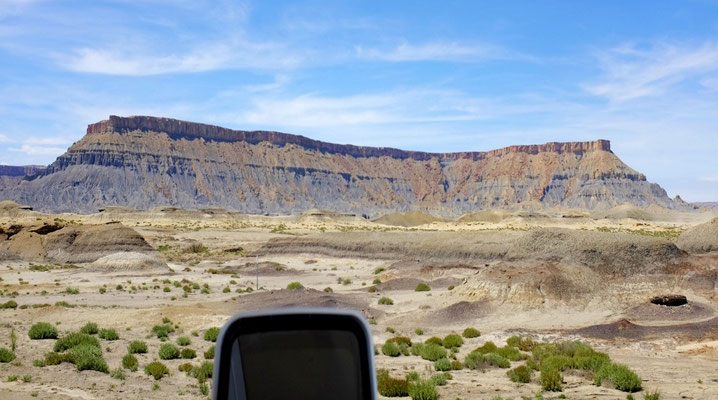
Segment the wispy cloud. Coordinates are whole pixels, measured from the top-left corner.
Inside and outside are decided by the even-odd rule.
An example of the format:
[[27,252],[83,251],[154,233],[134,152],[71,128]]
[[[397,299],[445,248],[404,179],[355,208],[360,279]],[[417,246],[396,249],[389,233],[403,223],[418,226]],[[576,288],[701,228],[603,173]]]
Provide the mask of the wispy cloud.
[[598,60],[605,75],[598,81],[584,85],[584,89],[596,96],[604,97],[612,101],[620,102],[648,96],[663,94],[672,86],[691,78],[699,77],[708,72],[718,70],[718,44],[712,43],[706,43],[696,47],[688,47],[671,44],[659,44],[647,49],[642,49],[633,44],[626,44],[598,54]]
[[50,137],[46,138],[36,137],[29,137],[22,140],[20,147],[12,147],[8,148],[9,151],[22,153],[31,156],[45,156],[49,155],[54,156],[64,153],[70,143],[72,143],[72,140],[62,137]]
[[281,44],[252,42],[241,36],[230,39],[226,39],[197,45],[188,51],[163,54],[161,50],[157,51],[141,48],[126,48],[122,47],[106,48],[84,48],[76,49],[73,54],[57,56],[58,62],[71,71],[115,75],[142,76],[172,73],[189,73],[228,69],[251,69],[274,70],[294,67],[301,63],[305,56],[291,51]]
[[403,43],[389,49],[365,48],[361,46],[355,47],[355,54],[360,59],[374,60],[394,62],[439,61],[476,61],[494,59],[503,59],[511,57],[509,52],[502,48],[494,45],[485,44],[475,45],[467,45],[454,42],[431,42],[417,45],[407,43]]

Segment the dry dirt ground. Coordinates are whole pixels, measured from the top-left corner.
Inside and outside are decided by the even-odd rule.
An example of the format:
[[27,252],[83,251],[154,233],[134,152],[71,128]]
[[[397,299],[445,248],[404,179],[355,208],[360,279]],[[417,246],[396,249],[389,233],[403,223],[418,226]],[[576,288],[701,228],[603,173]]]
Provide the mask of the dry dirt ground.
[[[73,264],[33,261],[6,254],[0,265],[0,304],[13,300],[19,307],[0,309],[0,347],[11,347],[11,332],[16,333],[16,360],[0,364],[0,398],[115,399],[205,398],[196,379],[177,369],[184,362],[200,365],[212,343],[203,338],[205,330],[221,325],[236,312],[268,307],[309,306],[346,307],[359,310],[370,320],[375,343],[380,346],[393,335],[409,336],[414,342],[461,332],[469,326],[481,330],[481,336],[466,340],[456,357],[460,360],[473,349],[490,340],[500,345],[511,335],[531,336],[540,341],[583,340],[638,373],[646,390],[658,390],[664,399],[718,399],[717,253],[689,254],[672,245],[680,232],[717,216],[709,212],[686,214],[655,211],[637,216],[621,209],[602,215],[561,209],[552,213],[486,213],[456,221],[434,221],[421,225],[406,223],[384,225],[347,216],[318,213],[294,217],[248,217],[215,210],[187,211],[170,209],[139,212],[116,209],[93,215],[47,215],[11,208],[0,214],[0,226],[55,224],[103,224],[114,220],[134,229],[151,245],[153,262],[114,266],[99,261]],[[30,340],[28,330],[35,322],[52,322],[62,336],[90,322],[118,331],[119,340],[100,340],[110,371],[119,368],[130,341],[144,340],[149,352],[138,355],[139,371],[124,370],[124,380],[96,371],[79,371],[70,363],[40,367],[32,364],[52,349],[55,340]],[[535,373],[531,384],[512,384],[503,368],[452,371],[453,379],[438,389],[441,399],[536,398],[541,389]],[[157,358],[161,342],[150,330],[166,318],[177,328],[168,338],[173,343],[181,336],[189,337],[197,359],[164,361],[171,373],[158,381],[145,374],[142,367]],[[543,398],[596,399],[626,399],[626,393],[604,386],[594,386],[589,375],[566,371],[563,392],[543,392]],[[426,376],[433,375],[433,363],[414,356],[391,357],[376,355],[377,366],[400,378],[411,370]],[[649,303],[651,296],[671,293],[686,294],[689,304],[672,308]],[[300,282],[306,289],[294,291],[285,289],[290,282]],[[421,281],[432,288],[424,293],[414,290]],[[378,305],[380,297],[391,297],[393,305]]]

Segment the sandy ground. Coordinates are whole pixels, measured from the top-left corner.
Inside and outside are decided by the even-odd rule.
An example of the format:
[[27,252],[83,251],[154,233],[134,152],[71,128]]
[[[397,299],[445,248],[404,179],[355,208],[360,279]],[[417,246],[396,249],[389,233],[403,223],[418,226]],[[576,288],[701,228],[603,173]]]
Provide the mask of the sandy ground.
[[[346,230],[397,232],[397,243],[405,243],[399,235],[452,231],[452,223],[436,222],[416,228],[401,228],[354,221],[335,221],[323,219],[250,218],[242,222],[233,218],[155,217],[144,220],[128,215],[119,219],[127,226],[135,227],[168,263],[168,269],[105,271],[84,264],[72,269],[55,268],[48,271],[30,271],[30,263],[19,260],[0,262],[0,303],[14,299],[20,308],[0,310],[0,347],[9,347],[12,330],[17,334],[17,359],[0,365],[0,398],[115,399],[203,398],[197,381],[177,369],[184,362],[201,363],[212,344],[202,338],[206,329],[220,325],[236,312],[259,308],[304,305],[352,307],[361,311],[372,323],[372,332],[377,345],[398,334],[420,341],[474,327],[482,331],[481,337],[466,340],[458,355],[459,360],[489,339],[500,345],[512,334],[529,335],[544,341],[582,339],[639,373],[647,390],[660,390],[663,399],[718,399],[718,333],[707,327],[699,339],[666,333],[653,338],[602,338],[578,335],[574,330],[628,318],[634,323],[649,326],[709,321],[716,316],[715,288],[706,289],[683,276],[664,275],[602,278],[580,266],[523,261],[469,260],[464,264],[432,262],[430,266],[416,259],[378,257],[356,250],[347,255],[322,252],[302,252],[301,248],[275,253],[265,245],[273,240],[312,235],[321,239]],[[103,328],[115,328],[121,339],[101,342],[110,370],[118,368],[130,340],[145,340],[150,350],[138,356],[140,369],[135,372],[126,371],[124,381],[95,371],[78,372],[71,363],[36,368],[32,363],[51,350],[55,340],[30,340],[27,334],[31,324],[42,321],[56,324],[61,336],[93,321]],[[685,229],[710,217],[703,214],[684,218],[672,216],[664,221],[648,221],[578,218],[518,219],[496,223],[453,224],[453,231],[486,230],[491,237],[456,236],[456,240],[501,241],[534,226],[557,226],[621,232],[636,229],[660,232]],[[541,389],[535,378],[530,384],[511,383],[503,369],[492,368],[483,372],[470,370],[452,371],[453,379],[438,389],[442,399],[533,398]],[[197,359],[162,361],[170,368],[170,375],[158,381],[144,374],[142,366],[156,359],[161,341],[150,334],[153,325],[160,324],[165,317],[178,327],[169,339],[173,342],[180,336],[189,336]],[[567,371],[563,393],[543,393],[544,398],[556,398],[562,394],[571,399],[626,399],[626,394],[611,388],[592,386],[590,377]],[[427,376],[433,374],[432,363],[415,356],[388,357],[376,355],[377,366],[399,377],[413,370]],[[691,309],[673,313],[645,305],[648,293],[678,289],[691,299]],[[554,294],[583,283],[592,288],[574,300]],[[548,279],[568,271],[577,278],[553,291]],[[716,270],[716,257],[706,256],[690,261],[703,270]],[[185,296],[181,286],[189,283],[209,286],[209,294],[194,290]],[[61,216],[66,220],[100,222],[107,216]],[[189,254],[183,250],[194,242],[208,247],[207,253]],[[306,288],[301,293],[286,290],[288,283],[298,281]],[[432,289],[428,292],[414,292],[417,281],[428,282]],[[377,300],[384,295],[393,299],[394,305],[378,305]],[[67,294],[66,288],[78,288],[79,294]],[[375,293],[368,291],[380,279]]]

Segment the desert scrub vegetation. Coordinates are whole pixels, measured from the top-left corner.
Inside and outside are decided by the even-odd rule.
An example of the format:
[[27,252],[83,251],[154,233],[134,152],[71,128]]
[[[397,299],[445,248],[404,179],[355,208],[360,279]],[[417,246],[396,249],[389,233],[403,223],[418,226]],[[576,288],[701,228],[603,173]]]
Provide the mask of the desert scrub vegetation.
[[414,379],[408,382],[408,393],[412,400],[436,400],[438,397],[438,393],[436,389],[436,383],[431,379]]
[[196,358],[196,354],[195,350],[188,348],[183,348],[180,352],[180,357],[183,359],[192,359]]
[[216,342],[218,335],[220,331],[220,328],[216,327],[210,327],[204,334],[204,340],[212,342]]
[[31,327],[28,332],[28,336],[33,340],[52,339],[57,339],[58,333],[56,327],[49,323],[45,322],[38,322]]
[[481,332],[477,329],[472,327],[468,327],[462,332],[462,336],[467,339],[479,337]]
[[0,305],[0,309],[16,309],[18,305],[14,300],[10,300],[6,302],[1,304]]
[[449,334],[442,340],[442,344],[444,347],[448,349],[456,347],[457,348],[462,346],[463,344],[463,340],[461,336],[457,334]]
[[100,329],[98,333],[98,337],[105,340],[111,341],[118,340],[119,336],[115,330],[116,329]]
[[451,361],[447,358],[444,357],[439,359],[434,362],[434,369],[437,371],[450,371],[452,368]]
[[383,305],[393,305],[394,303],[392,299],[387,297],[382,297],[378,300],[378,304]]
[[135,340],[135,341],[130,342],[128,346],[128,354],[134,354],[147,353],[147,344],[144,342],[139,340]]
[[482,354],[486,354],[490,353],[495,352],[499,349],[498,348],[492,341],[487,341],[481,346],[475,349],[474,352],[477,352]]
[[383,345],[381,350],[384,355],[391,357],[396,357],[402,354],[398,344],[388,341]]
[[16,357],[15,353],[11,350],[3,347],[4,348],[0,348],[0,363],[8,363],[14,360]]
[[531,379],[532,370],[524,365],[522,365],[507,371],[507,375],[512,382],[519,383],[529,383]]
[[97,324],[93,322],[87,322],[80,330],[81,334],[82,333],[93,335],[98,333],[99,329]]
[[516,348],[509,345],[496,349],[495,353],[500,355],[510,361],[518,361],[523,360],[528,358],[528,355],[522,353]]
[[292,290],[299,290],[304,289],[304,286],[299,282],[295,282],[292,282],[287,285],[287,289]]
[[159,339],[167,339],[169,335],[169,334],[174,332],[174,326],[170,323],[164,323],[162,324],[153,326],[152,331]]
[[177,359],[180,354],[179,349],[171,343],[166,343],[161,345],[158,354],[161,360],[166,360]]
[[594,384],[601,385],[607,381],[611,383],[614,388],[626,392],[635,392],[641,390],[642,382],[639,376],[625,365],[614,363],[604,363],[598,370],[594,376]]
[[150,363],[145,366],[144,370],[147,375],[152,376],[156,380],[160,380],[164,376],[169,374],[169,371],[166,365],[159,361],[155,361]]
[[138,370],[139,364],[137,358],[132,354],[127,353],[122,359],[122,366],[127,369],[133,372]]
[[203,353],[204,358],[209,360],[210,359],[214,359],[215,355],[215,344],[208,349],[208,350]]
[[557,368],[546,367],[541,369],[539,381],[540,380],[541,388],[545,391],[563,391],[562,380],[562,374]]
[[431,289],[428,284],[421,282],[423,283],[419,283],[415,288],[415,291],[418,292],[430,291]]
[[421,345],[419,351],[419,355],[422,359],[430,361],[435,361],[439,359],[447,357],[447,350],[442,346],[435,343],[429,343]]
[[191,340],[189,337],[185,336],[179,336],[176,341],[177,345],[182,346],[188,346],[191,344]]
[[479,352],[475,351],[468,354],[465,358],[464,365],[467,367],[465,368],[482,370],[491,366],[502,368],[510,368],[510,362],[505,358],[495,353],[491,353],[483,354]]
[[55,342],[54,349],[55,352],[62,352],[74,347],[81,345],[87,345],[96,347],[100,349],[100,344],[97,338],[87,334],[76,332],[75,333],[71,333],[59,339]]
[[102,350],[98,340],[92,336],[87,334],[76,332],[78,333],[71,333],[66,336],[61,338],[55,343],[54,352],[47,353],[45,356],[44,365],[56,365],[64,362],[68,362],[74,364],[78,371],[91,370],[107,373],[109,372],[108,366],[102,355]]
[[404,397],[408,395],[408,383],[406,379],[393,378],[389,374],[388,370],[384,369],[379,369],[377,372],[377,376],[378,390],[381,395],[387,397]]

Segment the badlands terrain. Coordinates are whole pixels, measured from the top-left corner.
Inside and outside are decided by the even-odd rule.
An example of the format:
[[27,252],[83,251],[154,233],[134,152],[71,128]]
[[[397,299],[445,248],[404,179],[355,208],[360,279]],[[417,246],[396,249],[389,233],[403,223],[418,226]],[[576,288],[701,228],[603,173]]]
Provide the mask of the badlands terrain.
[[[579,340],[636,372],[641,390],[631,395],[638,399],[658,391],[664,399],[718,399],[718,274],[718,212],[709,208],[685,212],[657,207],[618,206],[601,212],[549,207],[540,211],[482,211],[450,220],[416,212],[385,215],[374,220],[318,210],[287,217],[253,216],[218,209],[186,210],[168,207],[139,211],[113,206],[92,214],[44,214],[5,200],[0,205],[0,343],[0,355],[8,360],[0,364],[0,398],[113,399],[207,398],[210,380],[202,364],[211,361],[212,332],[236,312],[268,307],[312,306],[343,307],[359,310],[370,322],[377,349],[376,366],[389,376],[403,381],[407,374],[427,378],[437,375],[435,362],[421,351],[422,344],[453,334],[465,336],[447,348],[450,378],[436,388],[441,399],[519,399],[524,398],[627,399],[628,392],[617,389],[610,379],[594,385],[596,371],[569,363],[560,368],[559,391],[543,391],[540,371],[531,371],[528,383],[514,383],[506,373],[511,369],[541,361],[541,353],[533,343],[556,343]],[[523,339],[499,351],[511,360],[510,368],[468,355],[491,342],[502,348],[512,335]],[[100,348],[87,350],[89,363],[81,364],[80,346],[64,352],[69,334],[84,330]],[[672,306],[651,303],[655,296],[684,295]],[[409,338],[413,347],[385,345],[386,340],[399,336]],[[156,379],[145,371],[155,360],[165,364],[167,375],[159,368]]]

